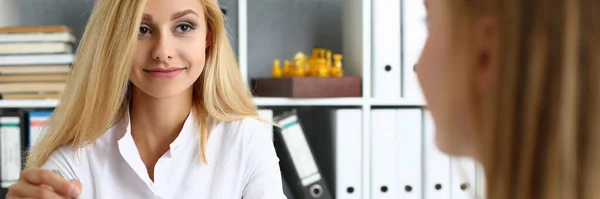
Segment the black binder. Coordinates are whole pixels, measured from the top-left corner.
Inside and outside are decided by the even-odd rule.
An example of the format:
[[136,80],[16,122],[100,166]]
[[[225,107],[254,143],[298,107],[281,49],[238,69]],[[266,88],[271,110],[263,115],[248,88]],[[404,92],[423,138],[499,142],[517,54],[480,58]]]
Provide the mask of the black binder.
[[276,150],[280,160],[280,165],[282,173],[290,188],[294,194],[295,198],[302,199],[332,199],[332,196],[325,182],[325,180],[316,162],[312,151],[303,132],[295,110],[293,110],[274,117],[274,121],[279,124],[281,128],[276,128],[274,133]]

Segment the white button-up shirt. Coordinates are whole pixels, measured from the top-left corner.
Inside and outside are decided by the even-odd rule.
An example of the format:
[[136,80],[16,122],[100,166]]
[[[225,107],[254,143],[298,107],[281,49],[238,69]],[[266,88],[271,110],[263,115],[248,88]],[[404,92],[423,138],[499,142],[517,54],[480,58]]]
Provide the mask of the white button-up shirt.
[[203,163],[198,148],[199,127],[191,113],[185,122],[181,132],[170,146],[170,150],[161,157],[156,164],[154,172],[154,182],[150,179],[132,137],[128,116],[105,132],[104,135],[91,144],[77,150],[65,147],[60,148],[53,152],[43,168],[58,170],[66,177],[79,179],[83,185],[81,199],[88,199],[203,199],[285,199],[277,156],[272,141],[272,126],[255,119],[246,119],[238,121],[217,123],[209,134],[206,149],[208,163]]

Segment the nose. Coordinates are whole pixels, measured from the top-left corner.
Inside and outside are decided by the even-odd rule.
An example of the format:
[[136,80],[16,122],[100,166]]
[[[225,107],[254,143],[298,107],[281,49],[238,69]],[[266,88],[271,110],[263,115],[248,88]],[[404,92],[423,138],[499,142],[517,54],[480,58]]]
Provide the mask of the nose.
[[173,43],[168,35],[169,34],[164,34],[156,38],[156,44],[153,53],[153,58],[158,61],[163,62],[169,61],[173,58],[175,53],[175,49]]

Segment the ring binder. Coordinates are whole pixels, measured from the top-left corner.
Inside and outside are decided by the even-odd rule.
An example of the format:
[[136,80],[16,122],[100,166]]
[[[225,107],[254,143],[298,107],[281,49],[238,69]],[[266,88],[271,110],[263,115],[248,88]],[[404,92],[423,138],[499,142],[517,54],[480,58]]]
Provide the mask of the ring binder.
[[304,134],[298,118],[296,110],[291,110],[278,115],[274,117],[274,122],[278,123],[281,128],[275,128],[275,147],[280,160],[280,167],[285,180],[289,182],[289,186],[296,198],[319,199],[331,199],[332,197],[323,177],[321,171],[317,165],[311,149]]

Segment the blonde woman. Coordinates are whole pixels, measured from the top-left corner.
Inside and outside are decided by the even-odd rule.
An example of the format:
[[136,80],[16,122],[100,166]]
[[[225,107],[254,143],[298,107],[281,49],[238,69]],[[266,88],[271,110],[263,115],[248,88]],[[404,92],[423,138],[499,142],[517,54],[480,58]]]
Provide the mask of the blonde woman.
[[600,71],[600,0],[563,0],[541,1],[505,0],[426,0],[429,23],[429,36],[416,69],[437,130],[436,139],[438,147],[447,154],[473,157],[481,163],[485,170],[486,186],[484,190],[486,199],[583,199],[600,198]]
[[25,168],[18,183],[9,188],[8,198],[109,198],[146,199],[153,198],[276,199],[284,198],[278,161],[270,135],[272,128],[270,123],[260,121],[251,94],[242,79],[226,34],[223,17],[216,0],[100,0],[95,7],[82,39],[75,64],[65,92],[48,123],[45,134],[28,156]]

